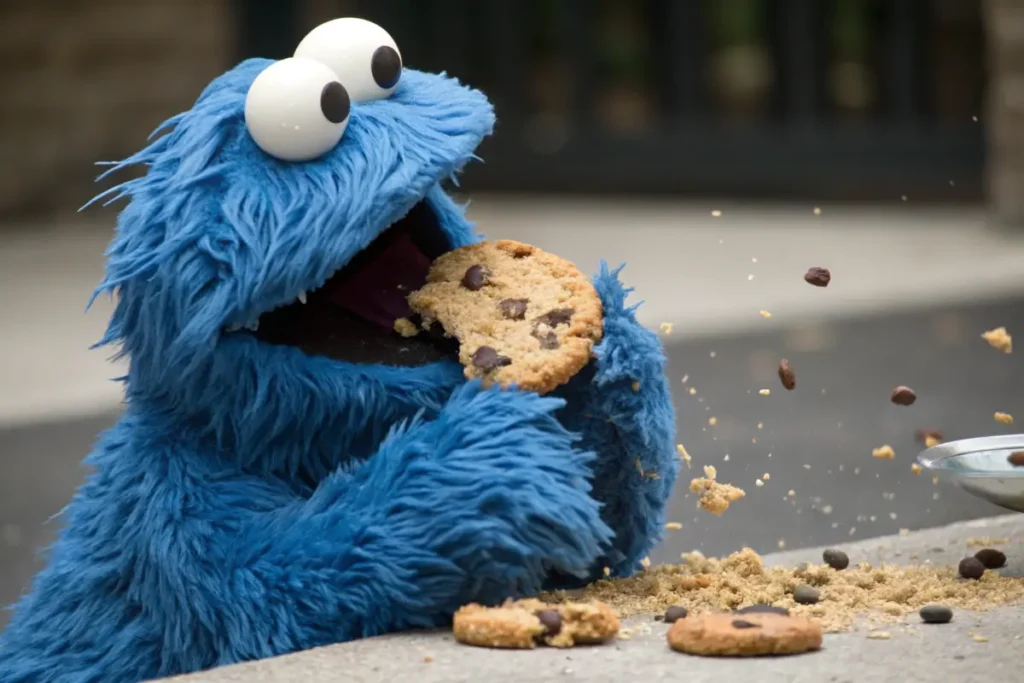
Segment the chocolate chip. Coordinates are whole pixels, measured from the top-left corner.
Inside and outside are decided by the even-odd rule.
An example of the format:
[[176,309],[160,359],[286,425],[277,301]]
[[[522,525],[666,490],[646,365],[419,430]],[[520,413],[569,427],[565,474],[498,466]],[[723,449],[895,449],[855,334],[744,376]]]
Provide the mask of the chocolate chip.
[[849,558],[847,554],[840,550],[832,549],[828,549],[823,552],[823,560],[827,565],[836,570],[841,570],[846,569],[849,565]]
[[560,344],[556,334],[552,331],[542,333],[536,330],[532,334],[540,343],[541,349],[552,350],[559,348]]
[[562,617],[558,610],[549,609],[536,611],[535,615],[546,629],[546,635],[553,637],[560,633],[562,626]]
[[985,567],[983,563],[974,557],[969,557],[961,560],[958,566],[958,571],[960,576],[966,579],[978,580],[982,577],[985,571]]
[[827,287],[830,282],[831,274],[829,269],[820,267],[810,267],[804,275],[804,280],[811,285],[819,287]]
[[684,606],[673,605],[666,609],[663,619],[665,623],[673,623],[676,621],[687,617],[688,611]]
[[891,395],[891,402],[897,405],[904,406],[910,406],[916,401],[917,397],[915,392],[911,388],[901,385],[893,388]]
[[784,388],[788,390],[793,390],[796,385],[795,374],[788,360],[782,359],[779,364],[778,371],[778,375]]
[[540,316],[534,321],[536,325],[545,324],[553,328],[561,324],[568,324],[572,316],[576,311],[572,308],[565,308],[561,309],[554,309]]
[[1007,458],[1009,464],[1015,467],[1024,467],[1024,451],[1017,451],[1010,454]]
[[737,629],[741,629],[760,628],[760,625],[749,621],[740,619],[736,619],[731,622],[732,626]]
[[950,608],[942,605],[925,605],[918,611],[921,618],[925,623],[934,624],[944,624],[950,622],[953,617],[953,613]]
[[978,551],[973,557],[978,560],[988,569],[997,569],[1005,566],[1007,559],[1004,553],[996,549],[991,548],[987,548]]
[[498,302],[499,309],[504,318],[512,320],[524,320],[528,304],[528,299],[505,299]]
[[789,616],[789,612],[786,608],[762,604],[755,604],[735,610],[735,614],[755,614],[759,613],[774,614],[785,616]]
[[489,280],[489,273],[486,268],[480,265],[472,265],[466,271],[461,282],[462,286],[472,291],[479,291]]
[[511,359],[505,356],[499,355],[494,348],[487,346],[481,346],[471,355],[471,361],[474,366],[486,372],[488,372],[500,367],[506,366],[511,364]]
[[812,586],[805,584],[797,586],[793,593],[793,597],[794,601],[800,604],[814,604],[820,601],[820,592]]

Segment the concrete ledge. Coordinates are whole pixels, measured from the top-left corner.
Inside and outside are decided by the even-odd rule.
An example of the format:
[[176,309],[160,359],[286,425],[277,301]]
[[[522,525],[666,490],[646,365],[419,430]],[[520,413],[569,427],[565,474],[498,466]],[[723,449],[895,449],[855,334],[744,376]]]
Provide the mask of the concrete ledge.
[[[912,681],[956,681],[960,683],[1019,679],[1023,659],[1020,640],[1024,632],[1024,605],[982,613],[958,611],[951,625],[926,627],[910,621],[907,627],[890,628],[891,640],[871,640],[862,632],[827,635],[824,650],[810,655],[773,659],[706,659],[681,655],[666,648],[664,625],[645,616],[626,621],[626,626],[647,625],[631,638],[603,647],[562,651],[549,649],[521,652],[492,651],[458,645],[447,632],[419,632],[374,638],[167,680],[185,683],[315,683],[319,681],[416,681],[420,683],[543,681],[629,681],[680,680],[697,683],[737,680],[794,683]],[[853,559],[872,562],[953,564],[970,552],[966,540],[981,537],[1008,539],[1001,546],[1010,558],[1008,567],[999,571],[1005,576],[1024,576],[1024,514],[985,519],[899,536],[874,539],[844,546]],[[771,555],[765,558],[770,566],[820,560],[820,547]],[[989,642],[975,642],[972,633],[986,636]]]

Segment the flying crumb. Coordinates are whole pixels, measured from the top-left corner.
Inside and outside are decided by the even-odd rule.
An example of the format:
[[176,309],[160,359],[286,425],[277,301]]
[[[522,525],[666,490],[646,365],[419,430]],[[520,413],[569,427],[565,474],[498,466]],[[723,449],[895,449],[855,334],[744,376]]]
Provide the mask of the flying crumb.
[[714,217],[721,217],[722,213],[721,210],[712,210],[711,212],[711,216]]
[[669,531],[677,531],[683,529],[683,524],[676,522],[669,522],[665,524],[664,528]]
[[606,577],[610,577],[611,571],[609,567],[604,567],[603,569],[603,573]]
[[764,473],[762,477],[763,480],[766,481],[770,480],[770,473]]
[[821,215],[822,211],[820,207],[814,207],[813,211],[814,215]]
[[768,319],[772,317],[772,315],[769,311],[765,310],[760,310],[759,313],[763,318]]
[[412,337],[417,335],[419,331],[415,324],[411,322],[408,318],[399,318],[394,323],[394,330],[403,337]]
[[696,388],[692,387],[690,387],[688,391],[689,394],[692,395],[696,395],[697,391]]
[[674,325],[670,322],[662,322],[660,325],[660,331],[666,335],[670,335],[672,333]]
[[1012,337],[1007,331],[1005,327],[999,327],[985,332],[980,336],[994,348],[1007,354],[1012,353]]
[[718,516],[725,512],[732,503],[745,496],[745,492],[737,487],[727,484],[721,484],[716,481],[717,471],[713,466],[708,465],[703,468],[706,477],[692,479],[689,491],[700,496],[697,502],[698,507]]
[[711,426],[716,426],[718,422],[717,418],[713,416],[709,418],[708,423]]
[[900,536],[905,536],[909,535],[910,531],[910,529],[906,528],[900,528],[898,532]]
[[990,642],[988,638],[980,634],[970,634],[973,641],[981,643],[985,643]]
[[686,374],[681,378],[681,382],[684,384],[686,384],[688,382],[689,376],[690,375]]
[[683,445],[680,443],[676,444],[676,448],[677,452],[680,457],[686,464],[688,468],[692,467],[692,458]]
[[764,426],[763,422],[759,422],[758,424],[757,422],[757,428],[758,430],[762,430]]
[[924,443],[927,448],[931,448],[938,445],[942,443],[941,439],[933,435],[927,435],[925,438]]
[[868,633],[867,638],[877,640],[886,640],[891,639],[891,633],[884,631],[876,631]]
[[922,471],[922,467],[917,463],[913,463],[911,466],[911,471],[916,475],[920,475]]
[[874,458],[890,460],[896,456],[891,446],[887,445],[884,445],[880,447],[872,450],[872,455]]
[[795,497],[796,493],[795,490],[790,489],[787,493],[787,496],[790,497]]
[[780,549],[785,549],[786,545],[785,539],[779,539],[777,546]]
[[763,480],[759,479],[758,479],[756,480],[755,481],[755,485],[758,487],[762,487],[765,485],[764,484]]
[[649,569],[651,565],[651,561],[650,558],[645,556],[641,561],[641,565],[645,570]]
[[770,389],[760,389],[758,393],[763,396],[767,396],[771,394]]
[[1003,412],[995,412],[993,418],[998,422],[1008,425],[1013,425],[1013,415]]
[[633,392],[639,392],[641,386],[639,381],[635,380],[631,383],[631,388]]

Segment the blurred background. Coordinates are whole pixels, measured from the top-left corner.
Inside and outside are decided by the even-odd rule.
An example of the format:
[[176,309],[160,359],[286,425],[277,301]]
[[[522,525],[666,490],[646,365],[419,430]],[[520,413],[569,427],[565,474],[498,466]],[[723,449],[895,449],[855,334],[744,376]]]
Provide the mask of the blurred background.
[[[983,330],[1024,324],[1024,5],[1013,0],[458,0],[289,1],[283,0],[5,0],[0,6],[0,308],[0,604],[14,601],[40,563],[36,551],[53,537],[56,514],[85,475],[79,463],[99,432],[117,420],[121,399],[109,350],[87,350],[102,335],[110,302],[82,311],[99,278],[118,208],[76,211],[96,191],[94,161],[122,158],[139,148],[157,124],[190,105],[209,80],[247,56],[284,57],[319,21],[354,14],[380,23],[395,36],[407,67],[447,72],[488,93],[498,110],[499,127],[461,181],[482,232],[532,242],[594,270],[601,258],[629,264],[623,275],[643,301],[639,319],[663,335],[678,414],[679,438],[693,458],[693,471],[683,470],[669,520],[680,522],[652,559],[669,562],[691,548],[710,553],[830,544],[994,514],[1000,510],[912,472],[916,429],[938,429],[949,439],[1014,431],[992,419],[994,411],[1014,413],[1022,401],[1020,364],[981,341]],[[748,494],[719,519],[697,511],[685,485],[707,463]],[[801,277],[811,265],[831,268],[834,282],[825,290],[808,286]],[[783,356],[797,369],[798,390],[783,392],[774,373]],[[887,398],[896,384],[911,385],[920,397],[913,407],[894,407]],[[893,461],[872,459],[871,450],[886,443],[896,449]]]

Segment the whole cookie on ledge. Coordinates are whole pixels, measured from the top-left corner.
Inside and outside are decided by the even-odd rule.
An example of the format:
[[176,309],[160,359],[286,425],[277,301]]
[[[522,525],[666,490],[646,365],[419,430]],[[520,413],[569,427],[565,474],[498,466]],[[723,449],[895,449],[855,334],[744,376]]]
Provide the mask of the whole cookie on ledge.
[[562,648],[588,644],[600,644],[617,636],[620,625],[619,619],[609,607],[600,602],[547,604],[534,598],[515,601],[510,601],[498,607],[485,607],[475,603],[463,606],[454,614],[453,631],[456,640],[466,645],[503,649],[533,649],[539,644]]
[[765,612],[748,612],[743,614],[731,613],[705,613],[676,621],[669,630],[667,636],[669,646],[674,650],[693,655],[733,657],[800,654],[821,649],[824,632],[819,624],[804,618]]
[[438,322],[447,334],[460,342],[459,358],[467,378],[482,378],[485,384],[511,385],[544,394],[567,382],[588,364],[594,344],[603,336],[602,304],[591,282],[571,262],[533,246],[510,240],[474,244],[446,253],[435,261],[427,277],[427,284],[407,297],[411,308],[420,318],[419,326],[406,318],[396,322],[395,329],[410,337]]

